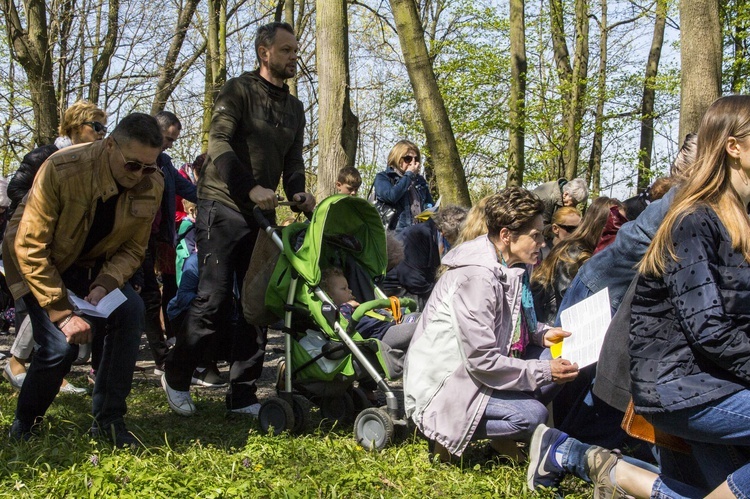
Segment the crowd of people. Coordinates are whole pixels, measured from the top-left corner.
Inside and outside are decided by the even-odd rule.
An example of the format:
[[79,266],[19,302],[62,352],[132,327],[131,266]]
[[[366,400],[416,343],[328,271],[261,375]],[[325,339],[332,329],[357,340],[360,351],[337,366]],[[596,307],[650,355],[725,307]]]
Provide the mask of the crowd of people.
[[[600,195],[591,201],[584,179],[555,179],[532,190],[510,187],[480,199],[471,209],[436,203],[421,169],[422,157],[418,145],[402,139],[389,152],[386,169],[375,176],[370,197],[388,234],[388,272],[381,286],[390,294],[414,295],[419,305],[399,323],[368,317],[358,324],[360,334],[407,353],[403,362],[405,412],[429,443],[430,451],[445,462],[462,455],[473,441],[486,439],[497,453],[528,462],[528,488],[556,488],[567,473],[593,483],[595,497],[748,497],[750,493],[750,336],[744,298],[750,294],[750,96],[729,96],[718,99],[707,111],[697,133],[688,136],[668,178],[657,180],[648,191],[624,202]],[[295,212],[313,212],[317,199],[306,189],[303,152],[305,109],[284,82],[296,73],[298,43],[289,24],[273,23],[258,28],[255,46],[260,68],[227,81],[214,104],[207,152],[177,169],[167,151],[179,137],[183,125],[173,112],[127,115],[108,133],[106,112],[85,101],[76,102],[64,114],[57,141],[28,153],[9,185],[2,253],[8,294],[12,294],[17,336],[2,375],[20,392],[9,438],[29,441],[58,392],[85,393],[64,379],[74,363],[92,362],[92,435],[123,447],[139,443],[124,421],[141,337],[144,333],[170,409],[183,417],[196,414],[189,386],[226,386],[227,411],[257,417],[261,405],[256,393],[265,355],[268,328],[247,322],[240,295],[260,229],[252,213],[257,206],[274,222],[280,183]],[[577,333],[560,328],[561,312],[606,287],[613,317],[598,363],[585,368],[551,353],[552,346]],[[341,268],[323,268],[320,286],[347,320],[359,305]],[[81,311],[74,297],[94,305],[118,289],[125,301],[104,319]],[[342,168],[335,186],[338,194],[357,196],[363,179],[355,167]],[[633,417],[652,432],[649,440],[631,430]],[[616,448],[639,449],[637,456],[624,456]],[[217,361],[229,362],[228,376],[219,372]]]

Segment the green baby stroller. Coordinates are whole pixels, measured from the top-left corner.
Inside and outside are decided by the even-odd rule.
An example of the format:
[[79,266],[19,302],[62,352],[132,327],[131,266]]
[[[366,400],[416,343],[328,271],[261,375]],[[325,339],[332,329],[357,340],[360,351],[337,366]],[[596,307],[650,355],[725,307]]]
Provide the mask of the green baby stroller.
[[[387,261],[385,232],[377,212],[366,200],[342,195],[334,195],[323,200],[316,208],[309,223],[295,223],[281,229],[273,227],[257,207],[255,211],[256,220],[281,251],[265,293],[265,309],[277,318],[283,318],[285,338],[283,379],[278,382],[278,396],[264,402],[258,415],[262,431],[299,431],[304,425],[310,403],[318,405],[324,417],[344,422],[354,421],[355,438],[364,448],[382,449],[392,439],[396,426],[406,424],[396,396],[386,380],[400,378],[403,352],[390,350],[388,346],[376,339],[364,339],[356,330],[357,323],[369,310],[391,307],[391,301],[374,283],[384,277]],[[336,266],[343,270],[360,305],[348,321],[340,314],[336,305],[320,287],[322,268]],[[366,397],[353,383],[369,376],[386,397],[386,407],[370,407]],[[400,302],[401,308],[415,310],[415,302],[404,297]]]

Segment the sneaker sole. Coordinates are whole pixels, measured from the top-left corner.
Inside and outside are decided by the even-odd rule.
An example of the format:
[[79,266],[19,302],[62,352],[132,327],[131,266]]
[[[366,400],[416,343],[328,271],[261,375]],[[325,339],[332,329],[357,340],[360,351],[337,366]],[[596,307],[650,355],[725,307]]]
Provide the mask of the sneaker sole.
[[194,407],[190,410],[186,410],[175,404],[172,401],[168,391],[172,389],[168,387],[166,380],[165,375],[162,375],[161,380],[161,384],[166,396],[168,404],[172,411],[181,416],[188,417],[192,416],[196,412]]

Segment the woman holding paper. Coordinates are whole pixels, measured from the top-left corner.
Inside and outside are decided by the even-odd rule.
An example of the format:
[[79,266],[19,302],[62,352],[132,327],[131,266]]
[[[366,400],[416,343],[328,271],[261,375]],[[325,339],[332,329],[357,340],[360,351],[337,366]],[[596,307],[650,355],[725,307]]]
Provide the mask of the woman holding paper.
[[544,244],[541,201],[526,189],[514,187],[489,197],[485,208],[488,234],[462,244],[447,254],[442,262],[447,269],[440,278],[427,302],[409,347],[404,384],[407,414],[431,442],[443,460],[462,454],[471,439],[490,438],[495,449],[506,455],[517,457],[516,441],[527,441],[536,426],[547,419],[546,403],[552,398],[555,385],[571,381],[577,376],[578,366],[562,359],[551,360],[546,348],[570,334],[558,328],[551,328],[536,320],[529,283],[529,272]]
[[[637,497],[750,497],[750,314],[747,307],[750,290],[750,220],[747,209],[750,199],[750,96],[733,95],[718,99],[707,109],[698,132],[698,155],[693,172],[677,193],[638,269],[640,273],[631,309],[630,357],[631,391],[636,413],[644,415],[658,430],[684,438],[693,448],[693,454],[705,476],[710,494],[612,459],[600,472],[605,475],[610,487]],[[531,444],[532,460],[529,472],[529,484],[534,487],[536,470],[545,469],[545,481],[559,469],[544,456],[570,454],[566,449],[580,444],[557,431],[540,427]],[[559,462],[566,471],[573,471]]]

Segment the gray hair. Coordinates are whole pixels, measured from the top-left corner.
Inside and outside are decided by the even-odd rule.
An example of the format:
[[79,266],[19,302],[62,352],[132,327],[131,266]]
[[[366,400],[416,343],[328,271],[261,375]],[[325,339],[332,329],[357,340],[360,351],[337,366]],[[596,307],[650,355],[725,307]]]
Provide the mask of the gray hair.
[[562,189],[562,193],[568,193],[576,202],[576,204],[582,203],[586,201],[588,196],[588,188],[585,180],[579,177],[571,180],[564,185]]
[[672,165],[671,174],[678,177],[687,177],[695,163],[697,155],[697,143],[698,137],[696,133],[688,133]]
[[455,205],[448,205],[440,208],[438,212],[431,217],[438,228],[450,245],[454,245],[458,237],[468,213],[467,209],[463,207]]

